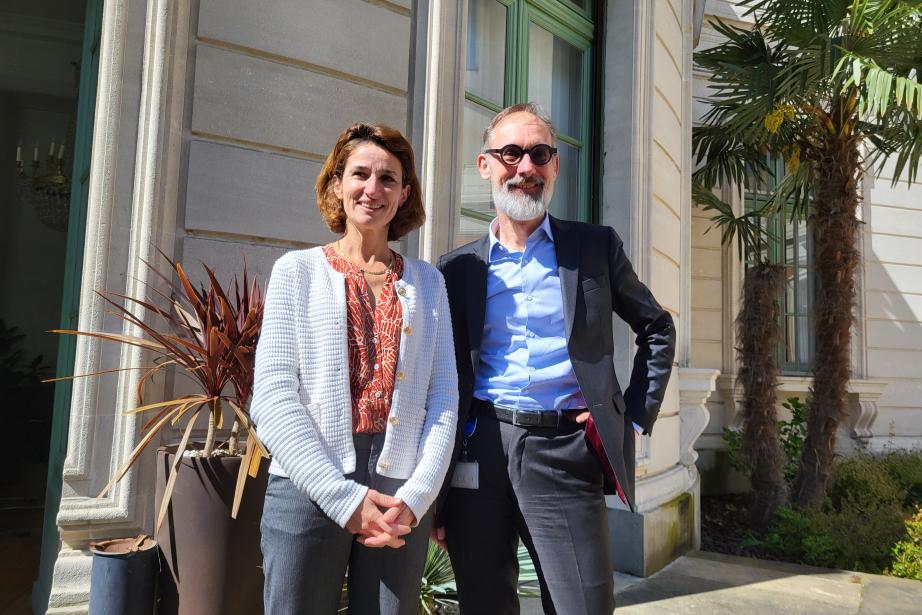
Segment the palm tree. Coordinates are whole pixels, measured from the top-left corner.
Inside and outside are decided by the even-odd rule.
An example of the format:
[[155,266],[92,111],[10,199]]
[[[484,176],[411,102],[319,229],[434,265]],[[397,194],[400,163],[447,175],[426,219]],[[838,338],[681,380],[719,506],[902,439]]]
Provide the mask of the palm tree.
[[[701,166],[692,179],[696,201],[717,212],[713,219],[724,226],[724,239],[740,238],[740,246],[752,247],[761,232],[757,221],[790,207],[792,217],[809,215],[814,235],[814,266],[816,278],[814,387],[808,430],[793,496],[798,505],[816,507],[822,503],[850,374],[850,336],[855,298],[855,271],[859,264],[857,211],[863,174],[888,159],[893,165],[893,177],[914,181],[922,152],[922,2],[903,0],[740,0],[756,21],[751,30],[717,22],[714,28],[727,39],[721,45],[696,54],[697,65],[711,73],[712,106],[693,135],[693,149]],[[775,181],[770,197],[760,209],[735,216],[730,206],[712,192],[716,185],[743,187],[747,180],[765,184],[771,173],[768,161],[781,158],[786,160],[787,174]]]

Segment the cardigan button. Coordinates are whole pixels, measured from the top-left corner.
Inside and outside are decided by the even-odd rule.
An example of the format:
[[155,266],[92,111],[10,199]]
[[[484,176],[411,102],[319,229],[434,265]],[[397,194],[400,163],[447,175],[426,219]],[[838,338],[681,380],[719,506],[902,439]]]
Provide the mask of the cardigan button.
[[408,325],[403,328],[403,333],[406,335],[410,335],[412,332],[412,327],[409,325]]
[[405,296],[406,294],[406,289],[402,287],[397,291],[400,296]]
[[397,371],[395,375],[396,380],[400,381],[404,380],[405,376],[404,372],[400,371]]
[[395,416],[392,415],[388,420],[391,425],[395,427],[399,425],[399,419]]
[[386,471],[389,467],[389,462],[385,461],[380,461],[378,465],[379,470],[384,471]]

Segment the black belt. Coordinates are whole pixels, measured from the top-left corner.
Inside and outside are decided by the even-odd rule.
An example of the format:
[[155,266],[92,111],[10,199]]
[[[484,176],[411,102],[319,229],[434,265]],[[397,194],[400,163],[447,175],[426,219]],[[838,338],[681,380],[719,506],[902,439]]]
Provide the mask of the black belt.
[[586,409],[548,410],[522,410],[496,405],[478,398],[474,398],[472,404],[475,411],[475,416],[487,416],[516,426],[527,427],[559,427],[561,423],[572,422],[577,413]]

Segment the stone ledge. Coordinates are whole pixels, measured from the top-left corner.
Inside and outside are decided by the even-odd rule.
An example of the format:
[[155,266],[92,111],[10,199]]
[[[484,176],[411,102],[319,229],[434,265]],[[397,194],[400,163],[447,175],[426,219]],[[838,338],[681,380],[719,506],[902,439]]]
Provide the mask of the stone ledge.
[[[840,430],[852,440],[865,444],[876,435],[871,431],[878,414],[877,403],[888,385],[887,381],[855,378],[848,381],[847,404],[848,415],[840,426]],[[735,428],[741,427],[742,413],[738,410],[743,398],[742,388],[737,385],[737,376],[733,374],[723,374],[717,378],[717,389],[721,391],[724,402],[728,409],[727,415],[732,417],[728,426]],[[780,376],[777,390],[779,403],[789,397],[805,398],[810,394],[813,378],[806,376]]]

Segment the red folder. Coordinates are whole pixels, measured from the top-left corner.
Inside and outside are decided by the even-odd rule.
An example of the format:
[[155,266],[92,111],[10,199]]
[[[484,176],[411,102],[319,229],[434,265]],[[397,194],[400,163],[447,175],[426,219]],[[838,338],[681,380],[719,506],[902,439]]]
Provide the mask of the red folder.
[[624,504],[629,506],[628,502],[622,489],[616,477],[613,469],[603,446],[598,430],[592,417],[590,416],[585,427],[585,437],[588,444],[593,451],[597,458],[604,476],[606,480],[615,485],[618,495]]

